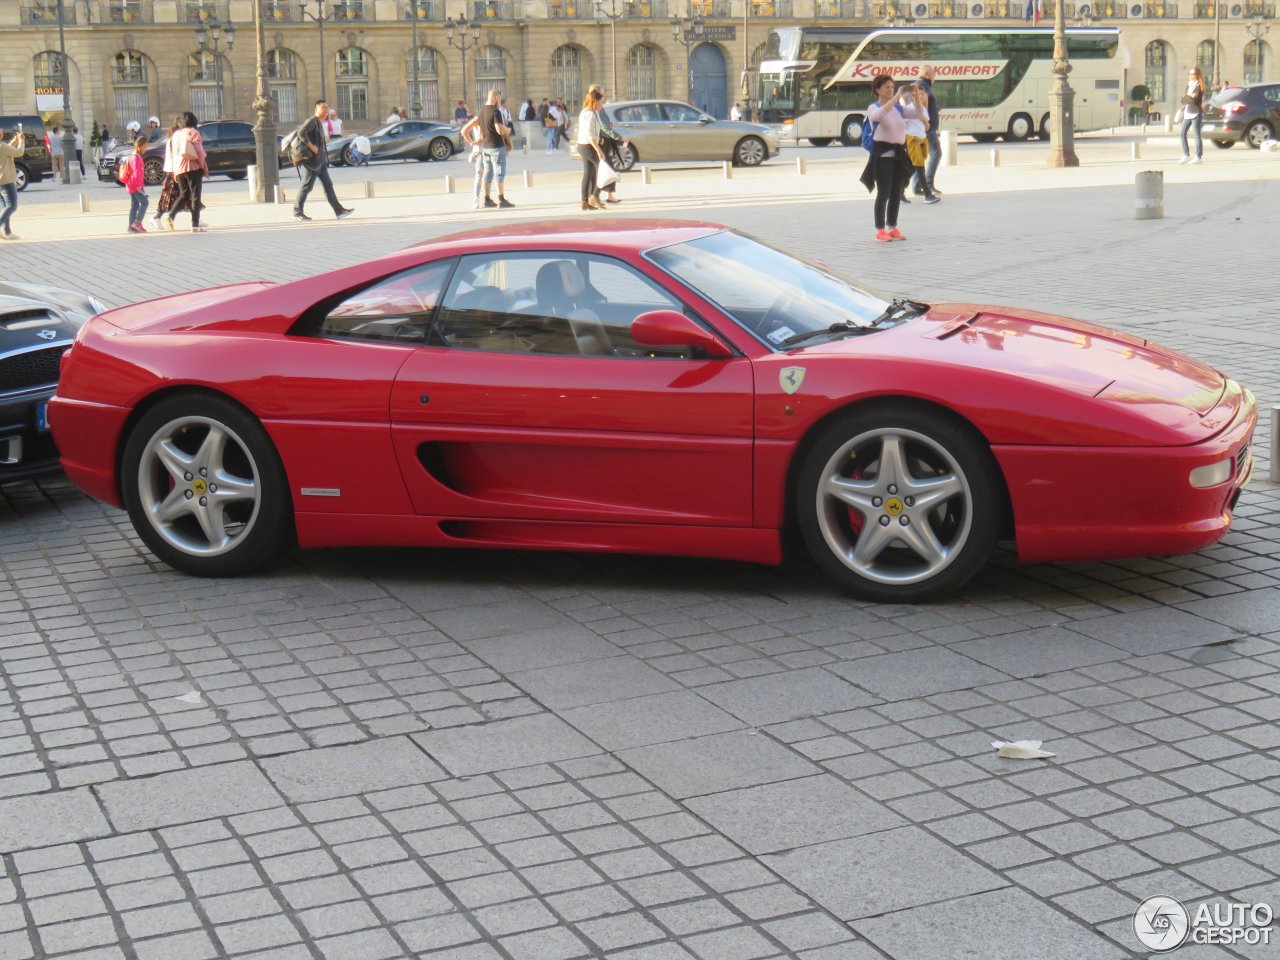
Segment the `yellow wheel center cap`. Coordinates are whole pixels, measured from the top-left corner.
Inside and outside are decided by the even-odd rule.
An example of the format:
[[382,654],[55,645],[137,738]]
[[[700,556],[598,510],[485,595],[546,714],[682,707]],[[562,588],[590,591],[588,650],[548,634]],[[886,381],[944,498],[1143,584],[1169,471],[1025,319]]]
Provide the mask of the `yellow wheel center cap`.
[[901,499],[895,497],[891,497],[885,501],[885,510],[888,515],[895,517],[901,515],[904,509],[904,505]]
[[201,478],[196,478],[192,484],[192,489],[195,494],[201,496],[205,495],[207,491],[207,483],[205,479]]

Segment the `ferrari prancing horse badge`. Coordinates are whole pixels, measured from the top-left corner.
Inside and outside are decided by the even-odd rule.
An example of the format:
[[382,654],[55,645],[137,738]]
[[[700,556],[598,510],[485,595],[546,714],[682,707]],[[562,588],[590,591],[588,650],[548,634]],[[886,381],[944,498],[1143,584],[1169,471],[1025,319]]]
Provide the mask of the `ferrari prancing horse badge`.
[[788,395],[795,394],[800,388],[804,380],[806,371],[804,367],[789,366],[781,369],[779,376],[780,388]]

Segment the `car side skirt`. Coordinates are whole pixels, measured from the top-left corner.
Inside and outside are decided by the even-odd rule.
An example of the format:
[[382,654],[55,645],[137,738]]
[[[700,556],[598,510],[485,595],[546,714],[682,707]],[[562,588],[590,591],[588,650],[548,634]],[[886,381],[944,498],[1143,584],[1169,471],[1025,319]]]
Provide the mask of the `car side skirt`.
[[781,564],[783,555],[780,530],[773,529],[607,523],[556,522],[509,519],[487,519],[363,514],[358,516],[305,512],[295,516],[298,545],[305,548],[351,546],[450,547],[587,552],[610,552],[714,558],[768,564]]

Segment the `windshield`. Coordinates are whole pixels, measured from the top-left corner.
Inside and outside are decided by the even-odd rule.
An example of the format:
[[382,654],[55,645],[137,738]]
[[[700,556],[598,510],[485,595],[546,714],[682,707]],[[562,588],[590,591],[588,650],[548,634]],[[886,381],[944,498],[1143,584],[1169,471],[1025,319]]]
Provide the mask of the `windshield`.
[[878,293],[834,275],[828,268],[794,258],[741,233],[723,232],[714,235],[648,251],[648,258],[708,299],[745,328],[775,348],[798,335],[827,329],[837,324],[859,328],[870,327],[890,303]]

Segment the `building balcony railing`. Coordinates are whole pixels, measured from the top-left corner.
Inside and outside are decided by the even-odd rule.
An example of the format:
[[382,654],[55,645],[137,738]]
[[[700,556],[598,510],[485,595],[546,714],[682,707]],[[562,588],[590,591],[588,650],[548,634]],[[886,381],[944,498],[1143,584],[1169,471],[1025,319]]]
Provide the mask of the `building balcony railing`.
[[122,23],[131,24],[139,24],[154,23],[154,18],[151,0],[107,0],[101,4],[101,18],[104,22],[116,24]]
[[[971,3],[961,0],[943,0],[943,2],[932,2],[928,4],[930,18],[961,19],[967,19],[969,16]],[[981,7],[980,3],[976,5]]]
[[286,23],[302,22],[304,20],[302,7],[301,3],[288,2],[284,0],[267,0],[263,5],[263,14],[265,22]]
[[475,69],[477,77],[505,77],[507,68],[505,57],[477,57],[475,61]]
[[1144,18],[1165,19],[1177,19],[1179,15],[1178,10],[1178,4],[1167,2],[1158,2],[1154,3],[1146,3],[1142,4]]
[[[56,25],[60,22],[57,3],[52,0],[45,2],[34,0],[20,7],[20,15],[21,23],[25,25],[39,25],[43,26]],[[64,4],[64,18],[62,22],[66,24],[73,24],[77,23],[75,6],[68,4]]]
[[515,4],[506,0],[473,0],[471,7],[471,17],[473,21],[511,21],[516,19]]
[[866,0],[815,0],[814,13],[815,17],[823,19],[860,19],[868,16]]
[[689,15],[715,19],[726,19],[734,17],[729,0],[690,0],[688,7]]
[[230,21],[229,10],[229,4],[224,0],[188,0],[182,7],[185,22],[192,23],[197,23],[216,19],[220,22],[225,23]]
[[548,19],[557,19],[580,20],[594,19],[594,7],[591,0],[552,0],[548,4]]
[[666,0],[636,0],[636,2],[628,3],[626,7],[627,17],[635,19],[643,19],[664,20],[668,18],[668,5]]
[[413,20],[416,16],[419,21],[435,21],[444,19],[444,4],[435,0],[412,0],[402,4],[400,10],[400,20]]
[[1128,19],[1130,4],[1122,1],[1106,0],[1102,2],[1081,3],[1074,12],[1069,6],[1063,11],[1068,17],[1087,16],[1096,21],[1102,21],[1118,19]]
[[113,85],[141,85],[147,82],[146,68],[140,64],[131,64],[126,66],[113,66],[111,70],[111,81]]
[[372,2],[366,4],[363,0],[341,0],[331,5],[332,16],[336,22],[359,22],[374,19],[374,11]]
[[752,0],[751,7],[751,17],[768,19],[773,18],[793,18],[793,0]]
[[[1248,18],[1261,16],[1270,19],[1274,19],[1276,8],[1274,4],[1254,3],[1245,3],[1241,12],[1241,16]],[[1233,10],[1235,5],[1231,5]]]

